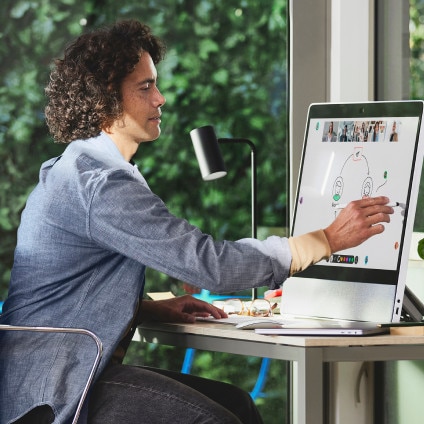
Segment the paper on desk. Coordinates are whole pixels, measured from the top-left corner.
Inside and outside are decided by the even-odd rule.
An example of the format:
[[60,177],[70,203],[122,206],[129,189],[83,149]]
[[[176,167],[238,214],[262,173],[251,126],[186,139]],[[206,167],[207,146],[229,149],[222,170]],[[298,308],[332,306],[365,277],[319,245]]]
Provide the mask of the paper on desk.
[[151,292],[146,294],[153,300],[164,300],[168,299],[173,298],[175,297],[173,293],[169,291],[167,292]]

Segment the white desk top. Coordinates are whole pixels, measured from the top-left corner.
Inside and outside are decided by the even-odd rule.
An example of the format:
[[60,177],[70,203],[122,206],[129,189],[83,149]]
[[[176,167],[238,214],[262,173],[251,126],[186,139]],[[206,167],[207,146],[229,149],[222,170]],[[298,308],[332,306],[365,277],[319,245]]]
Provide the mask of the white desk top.
[[240,330],[229,324],[220,324],[208,322],[198,322],[194,324],[162,323],[144,323],[140,326],[143,329],[157,331],[169,331],[173,333],[180,333],[198,335],[202,335],[226,339],[232,339],[252,341],[268,344],[273,344],[303,347],[328,347],[365,346],[424,345],[424,336],[395,336],[391,335],[363,336],[334,337],[320,336],[309,337],[309,336],[274,336],[256,334],[253,330]]

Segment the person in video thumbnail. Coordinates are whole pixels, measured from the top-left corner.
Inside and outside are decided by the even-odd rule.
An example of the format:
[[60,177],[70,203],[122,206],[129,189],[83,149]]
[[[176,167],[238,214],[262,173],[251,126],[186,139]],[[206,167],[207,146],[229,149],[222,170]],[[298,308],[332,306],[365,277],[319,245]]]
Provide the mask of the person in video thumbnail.
[[349,140],[348,139],[347,133],[348,129],[347,125],[344,125],[342,132],[339,138],[339,141],[345,142]]
[[374,142],[379,141],[380,131],[380,125],[379,121],[376,121],[374,127],[372,137],[371,141],[372,140]]
[[393,142],[397,142],[398,140],[397,126],[396,121],[394,121],[392,127],[392,131],[390,135],[389,141]]
[[322,141],[327,141],[334,142],[337,140],[337,136],[335,131],[334,130],[334,123],[335,122],[331,121],[329,123],[327,132],[325,133]]

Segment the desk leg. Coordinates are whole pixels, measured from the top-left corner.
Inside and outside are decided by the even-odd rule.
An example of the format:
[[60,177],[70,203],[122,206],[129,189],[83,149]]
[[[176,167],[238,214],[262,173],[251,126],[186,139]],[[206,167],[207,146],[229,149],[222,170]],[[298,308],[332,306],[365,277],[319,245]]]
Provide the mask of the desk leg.
[[292,424],[323,424],[324,402],[323,390],[324,376],[324,367],[322,350],[317,347],[312,349],[304,349],[297,362],[293,364],[292,371]]

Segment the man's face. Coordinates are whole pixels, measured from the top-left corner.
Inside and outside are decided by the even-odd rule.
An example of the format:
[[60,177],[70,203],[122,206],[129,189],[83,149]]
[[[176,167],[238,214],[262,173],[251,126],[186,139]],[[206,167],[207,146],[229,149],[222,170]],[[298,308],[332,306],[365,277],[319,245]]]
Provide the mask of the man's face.
[[165,103],[165,99],[157,88],[157,72],[151,57],[148,53],[144,52],[141,57],[133,72],[124,79],[122,85],[122,97],[123,113],[122,117],[116,120],[112,126],[111,130],[121,141],[138,143],[155,140],[160,136],[160,125],[161,107]]

